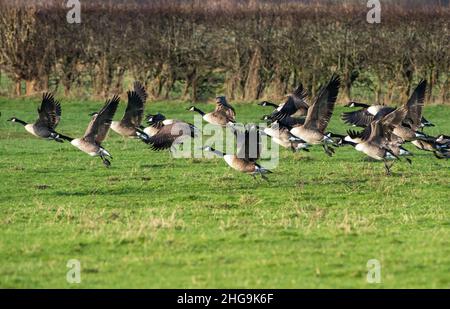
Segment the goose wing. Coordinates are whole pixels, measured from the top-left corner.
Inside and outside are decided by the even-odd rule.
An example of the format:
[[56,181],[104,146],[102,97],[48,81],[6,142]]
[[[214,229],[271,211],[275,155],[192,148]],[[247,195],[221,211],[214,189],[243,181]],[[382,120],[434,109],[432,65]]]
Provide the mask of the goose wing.
[[111,123],[120,101],[120,97],[116,95],[111,99],[107,100],[105,104],[99,113],[95,114],[92,118],[90,124],[89,124],[84,136],[84,139],[91,143],[95,143],[99,146],[104,139],[105,139],[111,124]]
[[340,83],[340,77],[334,74],[331,78],[327,85],[321,89],[313,105],[308,109],[308,113],[305,122],[304,127],[310,129],[314,129],[323,132],[326,128],[330,120],[339,91]]
[[295,114],[299,109],[303,109],[308,110],[310,106],[309,105],[306,100],[308,94],[301,83],[294,91],[293,93],[288,95],[288,97],[285,102],[280,105],[276,111],[272,114],[271,118],[275,120],[279,120],[288,116]]
[[135,81],[133,85],[133,88],[134,90],[139,96],[144,103],[144,105],[148,97],[148,95],[144,86],[141,82],[137,81]]
[[407,109],[407,113],[405,121],[410,126],[412,130],[416,130],[420,127],[422,118],[422,110],[424,105],[425,95],[427,84],[427,80],[421,80],[420,82],[413,92],[411,96],[406,103],[405,106]]
[[53,130],[59,124],[61,116],[61,107],[59,102],[55,100],[53,95],[50,93],[44,93],[42,100],[41,105],[38,109],[39,118],[36,122],[36,126],[43,126]]
[[372,141],[380,143],[380,145],[385,145],[389,141],[397,138],[393,136],[392,132],[395,127],[401,124],[405,117],[407,113],[406,107],[398,108],[384,116],[382,119],[374,120],[371,124],[371,130],[370,135],[367,139],[368,141]]
[[139,94],[135,91],[127,91],[128,98],[128,102],[126,110],[124,116],[121,121],[122,124],[127,127],[134,128],[139,127],[141,123],[143,117],[144,111],[144,102]]
[[341,119],[347,124],[354,125],[360,127],[366,127],[371,125],[369,124],[373,121],[374,117],[374,116],[369,113],[366,108],[363,109],[351,112],[345,112],[341,115]]
[[170,148],[177,139],[183,136],[189,136],[193,137],[195,133],[195,128],[192,124],[183,122],[176,122],[171,124],[162,126],[156,134],[150,137],[149,142],[148,142],[153,150],[161,150]]

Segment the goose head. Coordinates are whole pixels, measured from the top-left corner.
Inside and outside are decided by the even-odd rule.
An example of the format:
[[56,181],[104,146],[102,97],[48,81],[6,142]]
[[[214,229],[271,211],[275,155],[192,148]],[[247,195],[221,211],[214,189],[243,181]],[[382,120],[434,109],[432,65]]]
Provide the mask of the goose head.
[[224,96],[218,96],[215,98],[216,102],[217,103],[221,103],[226,102],[226,97]]
[[157,123],[166,120],[166,117],[162,114],[158,112],[158,113],[153,115],[151,114],[147,115],[146,118],[147,118],[146,121],[151,124],[153,123]]

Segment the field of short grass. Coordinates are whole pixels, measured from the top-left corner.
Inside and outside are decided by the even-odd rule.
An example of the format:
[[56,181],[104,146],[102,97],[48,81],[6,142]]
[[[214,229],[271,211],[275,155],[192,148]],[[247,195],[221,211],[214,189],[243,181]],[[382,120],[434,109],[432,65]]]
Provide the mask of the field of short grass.
[[[137,140],[125,140],[112,132],[104,144],[114,157],[111,169],[104,168],[100,160],[80,152],[67,143],[61,144],[37,139],[26,133],[20,125],[5,121],[14,115],[26,121],[35,121],[39,99],[11,100],[2,98],[0,106],[0,288],[326,288],[450,288],[450,209],[449,162],[435,159],[432,154],[418,151],[411,145],[406,146],[415,153],[412,167],[404,161],[394,164],[392,177],[386,177],[382,162],[372,162],[351,148],[339,148],[333,158],[328,158],[319,146],[308,153],[280,152],[280,165],[270,176],[270,182],[256,182],[249,176],[231,170],[221,159],[173,159],[168,152],[154,152]],[[62,100],[63,118],[58,131],[73,136],[82,135],[89,120],[89,113],[100,108],[102,102],[70,102]],[[437,125],[428,134],[450,133],[450,106],[425,107],[425,116]],[[193,114],[187,112],[188,103],[160,103],[147,104],[147,112],[161,111],[171,118],[192,120]],[[269,111],[255,105],[236,104],[238,121],[254,121]],[[381,284],[369,284],[366,280],[368,259],[378,259],[381,264]],[[81,284],[66,283],[67,262],[77,258],[81,264]],[[343,134],[346,128],[337,117],[345,109],[341,107],[336,110],[329,130]],[[124,108],[123,102],[116,118],[120,117]],[[214,108],[204,105],[205,111]]]

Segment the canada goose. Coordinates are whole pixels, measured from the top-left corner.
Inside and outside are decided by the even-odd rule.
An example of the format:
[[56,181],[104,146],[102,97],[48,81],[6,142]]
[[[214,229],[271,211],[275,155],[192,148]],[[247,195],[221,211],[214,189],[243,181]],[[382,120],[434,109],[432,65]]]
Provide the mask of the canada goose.
[[313,104],[309,107],[306,119],[303,125],[298,125],[293,127],[290,132],[301,141],[303,141],[311,145],[322,144],[326,153],[331,156],[334,150],[326,144],[334,143],[330,136],[325,134],[325,130],[330,120],[338,94],[340,85],[340,77],[334,74],[326,86],[321,89]]
[[270,117],[275,120],[288,116],[296,117],[301,116],[306,116],[308,111],[309,105],[306,101],[306,92],[301,83],[291,94],[287,95],[286,101],[280,105],[278,105],[268,101],[263,101],[257,105],[263,106],[267,106],[275,108],[275,109]]
[[71,138],[66,136],[62,137],[70,142],[75,147],[91,156],[99,156],[102,160],[105,166],[109,167],[111,164],[107,157],[112,158],[109,152],[100,145],[106,137],[116,110],[120,101],[120,97],[116,95],[111,99],[106,101],[105,105],[103,107],[99,112],[94,114],[82,138]]
[[416,148],[427,151],[436,152],[442,152],[449,151],[450,149],[450,138],[444,135],[439,135],[438,137],[428,136],[421,137],[417,139],[412,141],[411,143],[416,146]]
[[[398,138],[392,132],[395,126],[400,124],[407,114],[407,109],[403,107],[393,111],[381,119],[375,120],[370,124],[370,130],[365,131],[366,134],[361,134],[357,137],[361,139],[361,143],[347,142],[357,150],[376,160],[383,160],[385,165],[386,172],[389,176],[391,174],[390,169],[392,165],[388,166],[388,160],[398,159],[402,151]],[[350,131],[348,136],[355,137]],[[370,134],[367,136],[367,131]]]
[[[356,111],[350,112],[346,112],[341,115],[342,119],[345,123],[360,127],[367,127],[374,120],[377,115],[379,120],[385,115],[393,111],[396,108],[380,105],[370,105],[363,103],[353,102],[353,101],[344,106],[349,107],[362,107],[362,109]],[[417,129],[422,129],[425,127],[435,126],[431,122],[425,119],[422,115],[422,107],[418,108],[413,107],[408,114],[407,118],[413,117],[415,120],[415,126],[417,126]],[[406,104],[410,103],[411,99],[415,96],[418,96],[425,92],[426,86],[426,80],[421,80],[421,81],[416,88],[411,97]],[[418,117],[419,113],[421,115]]]
[[261,166],[256,162],[260,157],[261,148],[260,141],[260,135],[259,128],[254,125],[249,125],[243,133],[233,130],[237,138],[237,154],[226,154],[209,146],[206,146],[201,149],[211,152],[224,159],[225,162],[232,168],[240,172],[250,174],[255,180],[258,173],[264,181],[269,179],[264,175],[273,172]]
[[148,140],[149,137],[141,133],[137,134],[137,128],[140,128],[144,110],[144,105],[147,98],[147,94],[144,87],[140,82],[136,81],[134,84],[134,91],[127,91],[128,98],[128,102],[126,110],[124,115],[121,121],[112,121],[111,125],[111,129],[117,133],[124,137],[135,138],[139,138],[144,141]]
[[59,123],[61,118],[61,108],[60,104],[54,97],[51,93],[44,93],[43,96],[40,108],[38,110],[39,118],[33,123],[28,123],[15,117],[9,119],[7,121],[16,122],[24,126],[25,130],[29,133],[37,137],[56,141],[62,143],[63,141],[61,134],[57,133],[55,129]]
[[209,113],[205,113],[199,109],[192,105],[188,110],[190,111],[199,113],[205,121],[214,125],[225,126],[229,123],[235,123],[235,109],[229,104],[224,96],[216,97],[216,107],[214,111]]
[[450,157],[450,149],[445,149],[447,150],[434,151],[434,154],[436,158],[441,159],[449,159]]
[[198,136],[198,129],[192,124],[180,121],[175,121],[170,124],[164,125],[161,120],[159,130],[149,138],[148,142],[153,150],[157,150],[157,151],[174,147],[175,146],[184,143],[186,139],[190,138],[194,138]]
[[296,138],[290,132],[293,126],[298,125],[304,124],[305,118],[294,118],[288,117],[272,122],[268,128],[267,126],[263,131],[266,135],[270,136],[274,142],[282,146],[282,147],[290,149],[295,152],[295,151],[302,150],[309,151],[307,143],[301,141]]
[[405,106],[407,110],[407,114],[401,124],[394,127],[393,133],[401,138],[405,141],[411,141],[424,136],[424,134],[416,131],[421,127],[422,111],[424,103],[427,83],[426,80],[422,80],[415,89],[410,97],[404,106]]

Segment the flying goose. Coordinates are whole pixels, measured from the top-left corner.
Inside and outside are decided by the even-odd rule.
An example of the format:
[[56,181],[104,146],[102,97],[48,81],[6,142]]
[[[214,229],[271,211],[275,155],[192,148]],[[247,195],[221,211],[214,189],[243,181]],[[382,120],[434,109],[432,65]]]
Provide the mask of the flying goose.
[[[359,135],[360,143],[348,142],[351,145],[355,147],[355,149],[364,153],[368,156],[376,160],[383,160],[385,165],[386,172],[389,176],[392,165],[388,165],[388,160],[399,159],[399,155],[402,154],[401,141],[396,135],[392,133],[395,126],[399,125],[406,116],[407,110],[404,106],[393,111],[382,118],[371,122],[370,126],[370,130],[368,130]],[[349,135],[354,138],[353,134],[349,132]]]
[[164,120],[162,120],[157,122],[157,131],[149,138],[148,142],[153,150],[157,150],[157,151],[170,148],[183,143],[189,138],[194,138],[198,136],[198,129],[192,124],[176,120],[168,124],[164,124]]
[[255,180],[258,173],[264,181],[269,179],[264,175],[273,172],[263,167],[256,162],[260,157],[261,149],[261,137],[259,129],[256,125],[248,125],[245,130],[245,132],[239,132],[232,126],[233,131],[237,139],[237,154],[227,154],[208,146],[203,147],[204,151],[212,152],[218,156],[223,158],[226,163],[232,168],[240,172],[250,174]]
[[407,110],[407,114],[401,124],[397,125],[394,129],[393,133],[401,138],[405,141],[411,141],[424,136],[424,134],[416,131],[421,127],[422,111],[424,105],[426,88],[427,84],[426,80],[422,80],[415,89],[412,94],[408,100],[404,105]]
[[117,133],[124,137],[135,138],[139,138],[144,141],[148,140],[149,137],[144,134],[140,133],[138,135],[137,129],[141,127],[141,122],[143,117],[144,107],[145,102],[147,98],[147,94],[144,87],[140,82],[136,81],[134,84],[134,91],[127,91],[128,101],[127,107],[125,113],[121,121],[112,121],[111,125],[111,129]]
[[290,149],[295,152],[295,151],[302,150],[309,151],[307,143],[300,141],[291,134],[290,131],[295,125],[299,125],[304,124],[305,118],[294,118],[288,117],[280,120],[277,120],[271,123],[268,127],[264,128],[263,132],[267,135],[271,137],[274,142],[285,148]]
[[55,129],[60,122],[61,114],[61,108],[60,104],[54,97],[51,93],[44,93],[43,96],[40,108],[38,110],[39,118],[33,123],[28,123],[15,117],[9,119],[7,121],[16,122],[24,126],[25,130],[29,133],[37,137],[52,140],[63,143],[62,135],[56,132]]
[[187,110],[199,113],[205,121],[214,125],[225,126],[229,123],[235,123],[235,109],[229,104],[224,96],[216,97],[216,107],[214,111],[209,113],[205,113],[196,107],[192,106]]
[[313,104],[309,108],[304,124],[294,126],[290,131],[297,139],[300,142],[305,142],[311,145],[322,144],[326,153],[331,156],[334,152],[332,148],[327,145],[334,142],[330,136],[325,133],[325,129],[326,129],[330,120],[338,94],[340,85],[340,77],[334,74],[326,86],[321,89]]
[[[353,101],[346,105],[348,107],[362,107],[362,109],[355,111],[342,113],[341,118],[345,123],[360,127],[368,127],[377,115],[379,119],[393,111],[396,108],[380,105],[370,105],[363,103],[353,102]],[[414,100],[423,101],[425,96],[426,87],[427,83],[426,80],[421,80],[408,101],[405,105],[410,105],[406,119],[413,120],[414,118],[414,126],[418,129],[422,129],[425,127],[435,126],[422,116],[422,112],[423,102],[418,106],[414,106]],[[408,121],[404,124],[408,125]]]
[[291,94],[287,95],[286,101],[280,105],[278,105],[268,101],[263,101],[257,105],[263,106],[267,106],[275,108],[274,112],[269,117],[275,120],[288,116],[296,117],[301,116],[306,116],[308,111],[309,105],[306,100],[306,92],[301,83]]
[[120,97],[116,95],[111,99],[106,101],[105,105],[103,107],[99,112],[94,114],[82,138],[71,138],[66,136],[62,137],[70,142],[75,147],[91,156],[99,156],[102,160],[105,166],[108,167],[112,164],[106,157],[112,158],[111,154],[100,145],[106,137],[116,110],[120,101]]
[[450,151],[450,138],[444,135],[439,135],[438,137],[428,136],[421,137],[411,142],[414,145],[419,149],[436,153],[436,152],[441,153]]

